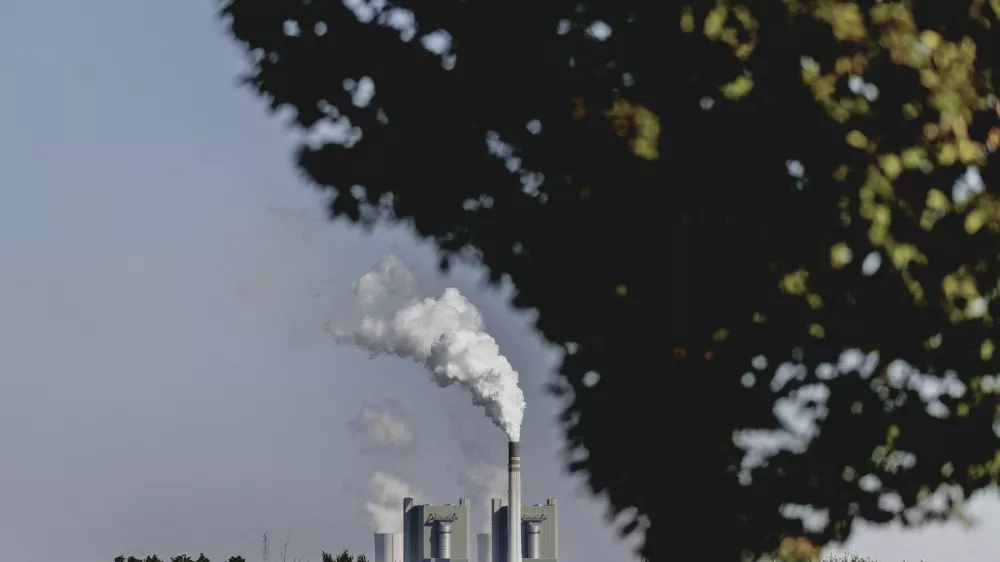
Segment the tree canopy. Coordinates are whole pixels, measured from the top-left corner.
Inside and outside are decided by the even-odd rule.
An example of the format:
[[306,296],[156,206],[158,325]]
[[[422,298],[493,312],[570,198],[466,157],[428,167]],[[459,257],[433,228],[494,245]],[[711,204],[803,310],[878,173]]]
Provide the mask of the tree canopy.
[[[227,0],[220,13],[250,58],[246,82],[275,108],[293,108],[295,125],[305,133],[296,161],[306,176],[330,195],[330,215],[370,226],[381,220],[403,220],[441,247],[443,258],[481,261],[496,281],[507,275],[516,288],[515,306],[537,309],[537,330],[567,350],[555,391],[570,395],[563,419],[573,467],[628,520],[624,530],[645,529],[644,555],[658,561],[706,530],[717,538],[691,546],[694,560],[719,560],[772,549],[796,536],[815,546],[847,537],[855,520],[916,524],[955,515],[954,504],[997,479],[1000,448],[994,428],[998,393],[995,324],[1000,250],[1000,203],[991,166],[1000,137],[994,67],[1000,1],[693,0],[685,2],[638,0],[442,0],[418,4],[413,0]],[[749,442],[772,444],[770,451],[748,455]],[[802,515],[809,510],[825,516],[815,525]]]
[[[115,562],[163,562],[157,555],[150,555],[143,558],[138,558],[134,556],[124,557],[126,556],[119,556],[115,558]],[[202,552],[197,559],[193,559],[189,556],[185,554],[181,554],[169,558],[170,562],[211,562]],[[231,556],[227,562],[246,562],[242,556]]]
[[[367,558],[363,553],[356,556],[345,550],[335,557],[324,551],[321,555],[322,562],[368,562]],[[119,556],[115,558],[115,562],[163,562],[157,555],[150,555],[144,558]],[[170,562],[211,562],[204,554],[200,554],[197,559],[193,559],[184,553],[170,558]],[[246,562],[245,558],[239,555],[228,558],[227,562]]]
[[351,554],[346,549],[338,555],[335,556],[327,552],[322,552],[322,562],[368,562],[367,558],[364,554],[360,554],[355,557],[355,556]]

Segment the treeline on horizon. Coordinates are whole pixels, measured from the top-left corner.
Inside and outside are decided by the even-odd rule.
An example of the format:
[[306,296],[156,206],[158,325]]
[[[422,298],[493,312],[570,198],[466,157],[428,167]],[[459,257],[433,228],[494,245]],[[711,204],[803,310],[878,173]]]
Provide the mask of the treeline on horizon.
[[[335,556],[327,552],[323,551],[321,555],[321,562],[369,562],[368,558],[363,554],[358,554],[356,557],[345,550],[343,552]],[[130,556],[126,557],[122,555],[115,558],[113,562],[167,562],[155,554],[141,558]],[[168,562],[210,562],[212,561],[201,552],[196,560],[185,554],[169,557]],[[247,562],[243,556],[230,556],[226,562]],[[303,557],[293,558],[292,562],[302,562],[306,559]],[[286,558],[282,556],[282,562],[288,562]]]

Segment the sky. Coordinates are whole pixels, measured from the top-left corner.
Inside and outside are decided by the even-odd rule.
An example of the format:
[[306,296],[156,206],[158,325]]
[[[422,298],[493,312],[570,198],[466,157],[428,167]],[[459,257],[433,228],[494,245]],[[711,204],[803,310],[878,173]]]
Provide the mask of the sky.
[[[530,316],[507,307],[509,289],[488,287],[476,269],[460,268],[446,278],[436,270],[434,251],[403,229],[381,229],[371,235],[322,220],[321,199],[292,167],[293,138],[287,127],[237,82],[243,56],[224,34],[210,0],[139,2],[132,0],[5,0],[0,6],[0,355],[0,534],[4,559],[50,562],[109,562],[117,555],[204,553],[217,562],[237,553],[259,561],[261,535],[271,536],[271,560],[277,560],[287,537],[289,556],[317,561],[321,550],[372,553],[369,481],[375,473],[392,473],[437,503],[452,503],[475,492],[465,482],[468,471],[504,464],[505,438],[458,388],[437,389],[417,363],[336,346],[324,327],[340,306],[351,282],[391,251],[410,265],[428,296],[455,285],[482,311],[488,329],[520,375],[528,406],[522,439],[523,486],[526,503],[559,498],[562,559],[581,562],[631,559],[629,545],[618,540],[604,518],[605,501],[587,495],[579,478],[565,474],[556,416],[562,404],[544,392],[560,356],[533,333]],[[1000,522],[1000,504],[993,493],[973,506],[984,522],[971,533],[946,526],[908,535],[894,530],[862,531],[844,548],[890,560],[979,561],[1000,550],[1000,536],[987,530]],[[402,446],[386,454],[360,436],[365,411],[387,407],[404,422],[379,438]]]
[[[477,491],[465,482],[468,470],[505,464],[506,438],[458,388],[438,389],[417,363],[336,346],[324,328],[352,281],[391,251],[411,266],[429,296],[455,285],[482,311],[488,328],[520,375],[529,406],[522,437],[525,500],[534,504],[556,496],[561,504],[562,555],[568,559],[629,559],[629,549],[604,522],[604,502],[585,493],[579,479],[565,474],[556,416],[561,404],[543,391],[560,356],[534,336],[530,314],[513,312],[506,304],[509,293],[488,287],[474,268],[440,276],[433,250],[404,230],[381,230],[372,235],[322,220],[321,199],[292,166],[293,138],[282,121],[267,114],[262,103],[236,83],[245,61],[215,20],[211,1],[59,0],[47,3],[10,0],[0,6],[0,167],[0,537],[5,559],[59,562],[109,562],[117,555],[203,553],[218,561],[238,553],[259,561],[261,536],[270,533],[272,561],[288,536],[290,556],[318,560],[321,550],[372,553],[369,479],[377,472],[391,472],[437,503],[452,503]],[[364,408],[393,403],[412,431],[413,444],[396,454],[378,455],[351,429]]]

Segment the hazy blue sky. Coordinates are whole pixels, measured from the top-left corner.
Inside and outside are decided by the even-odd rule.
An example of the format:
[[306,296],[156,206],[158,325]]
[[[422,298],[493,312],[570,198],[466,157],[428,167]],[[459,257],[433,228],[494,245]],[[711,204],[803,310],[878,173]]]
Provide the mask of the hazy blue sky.
[[[602,521],[603,502],[589,498],[561,468],[559,433],[553,421],[560,405],[542,392],[558,357],[532,334],[527,316],[510,312],[503,295],[483,287],[475,271],[460,271],[446,280],[435,272],[433,252],[400,230],[371,236],[320,221],[319,201],[292,168],[288,132],[246,91],[235,86],[242,59],[214,18],[212,0],[140,1],[136,0],[4,0],[0,5],[0,305],[0,543],[4,559],[50,562],[108,562],[117,554],[206,554],[217,561],[237,552],[258,561],[261,535],[268,531],[279,544],[291,530],[290,554],[317,560],[320,549],[371,552],[372,538],[363,506],[373,470],[391,470],[442,503],[469,493],[459,485],[461,475],[478,461],[503,465],[504,438],[457,389],[438,390],[416,364],[387,357],[372,361],[361,351],[335,347],[322,327],[348,283],[393,249],[414,269],[430,294],[453,283],[482,309],[490,329],[521,376],[529,406],[523,436],[524,500],[534,503],[553,495],[561,501],[561,558],[583,562],[627,559],[628,550]],[[892,560],[980,561],[1000,551],[1000,535],[983,529],[967,535],[953,530],[927,531],[920,538],[888,532],[861,534],[853,547]],[[364,405],[386,399],[400,402],[414,427],[419,448],[394,464],[360,452],[347,427]],[[993,525],[1000,521],[1000,504],[991,498],[982,509]],[[470,451],[469,441],[479,441],[481,452]]]

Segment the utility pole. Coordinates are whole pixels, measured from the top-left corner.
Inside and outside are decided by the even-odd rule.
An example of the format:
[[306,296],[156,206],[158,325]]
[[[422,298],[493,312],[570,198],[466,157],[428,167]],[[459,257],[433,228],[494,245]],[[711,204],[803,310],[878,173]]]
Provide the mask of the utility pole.
[[262,562],[269,562],[269,556],[270,554],[267,534],[266,533],[263,535],[262,546]]

